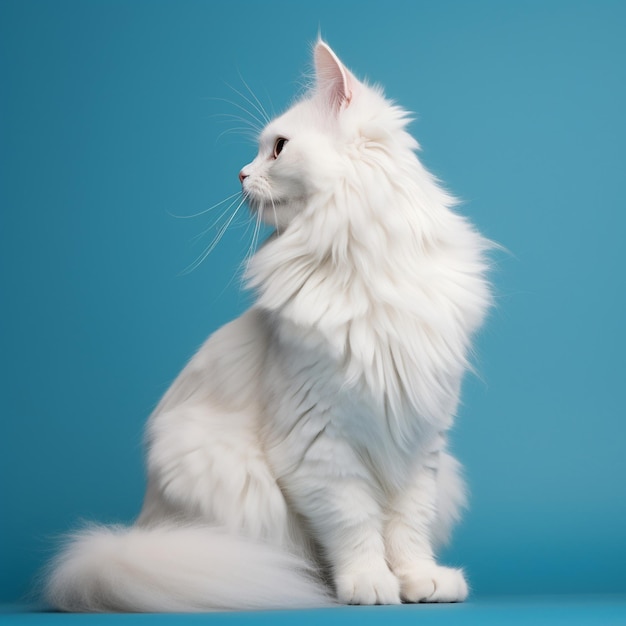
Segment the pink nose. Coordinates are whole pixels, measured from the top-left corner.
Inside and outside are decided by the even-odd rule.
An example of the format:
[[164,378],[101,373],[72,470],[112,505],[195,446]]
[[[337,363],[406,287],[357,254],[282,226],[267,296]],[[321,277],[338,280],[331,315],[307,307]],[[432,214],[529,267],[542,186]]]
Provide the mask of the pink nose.
[[244,170],[241,170],[238,176],[241,183],[242,185],[244,181],[244,180],[249,176],[242,171]]

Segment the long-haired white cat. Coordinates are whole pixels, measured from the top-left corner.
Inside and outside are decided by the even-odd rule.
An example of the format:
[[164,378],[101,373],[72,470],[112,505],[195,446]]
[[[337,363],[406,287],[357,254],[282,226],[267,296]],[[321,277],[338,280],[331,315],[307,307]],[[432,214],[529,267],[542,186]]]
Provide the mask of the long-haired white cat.
[[417,143],[407,132],[408,114],[385,98],[381,91],[357,80],[321,40],[314,46],[315,85],[301,100],[262,130],[257,157],[238,174],[249,206],[277,229],[248,265],[248,281],[258,294],[254,307],[209,337],[163,398],[148,423],[148,487],[142,512],[132,528],[93,526],[74,535],[52,565],[45,590],[52,605],[69,611],[195,611],[326,606],[334,603],[369,604],[464,601],[468,592],[462,571],[437,565],[434,548],[446,538],[465,497],[457,463],[446,451],[446,432],[453,422],[472,335],[482,322],[491,297],[485,277],[488,244],[464,218],[450,210],[454,203],[416,158]]

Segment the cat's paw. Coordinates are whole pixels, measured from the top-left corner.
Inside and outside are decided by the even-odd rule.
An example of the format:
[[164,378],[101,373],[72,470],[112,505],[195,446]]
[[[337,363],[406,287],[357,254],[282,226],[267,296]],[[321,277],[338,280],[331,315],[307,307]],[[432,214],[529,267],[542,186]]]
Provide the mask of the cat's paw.
[[402,598],[404,602],[414,603],[421,602],[462,602],[467,598],[468,588],[462,570],[445,567],[430,563],[416,568],[400,576]]
[[387,604],[401,604],[399,579],[385,566],[377,569],[363,568],[350,572],[345,572],[338,575],[335,580],[336,591],[338,599],[341,603],[362,605]]

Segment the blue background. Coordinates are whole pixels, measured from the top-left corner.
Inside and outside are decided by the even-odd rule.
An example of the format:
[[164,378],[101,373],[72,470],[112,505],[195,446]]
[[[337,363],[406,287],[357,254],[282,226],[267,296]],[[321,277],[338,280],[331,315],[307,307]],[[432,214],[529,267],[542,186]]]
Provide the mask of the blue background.
[[54,538],[83,519],[127,522],[138,513],[143,493],[142,428],[148,414],[177,372],[209,333],[243,310],[250,298],[239,290],[238,269],[250,245],[251,229],[234,228],[196,271],[183,272],[211,241],[216,229],[190,241],[212,223],[215,212],[187,220],[171,216],[194,214],[238,191],[237,170],[254,157],[255,147],[225,130],[240,123],[221,114],[241,114],[236,105],[249,106],[226,83],[243,90],[240,74],[268,107],[281,111],[299,89],[318,29],[357,75],[384,84],[388,95],[420,115],[412,127],[423,148],[422,159],[463,200],[462,211],[510,252],[498,254],[494,272],[499,302],[478,342],[478,377],[469,377],[452,445],[465,464],[472,494],[471,507],[444,558],[465,566],[477,598],[492,593],[626,592],[626,424],[623,397],[626,352],[624,279],[626,100],[626,2],[368,2],[364,1],[264,2],[3,0],[0,4],[0,227],[2,403],[0,442],[0,600],[20,599],[50,551]]

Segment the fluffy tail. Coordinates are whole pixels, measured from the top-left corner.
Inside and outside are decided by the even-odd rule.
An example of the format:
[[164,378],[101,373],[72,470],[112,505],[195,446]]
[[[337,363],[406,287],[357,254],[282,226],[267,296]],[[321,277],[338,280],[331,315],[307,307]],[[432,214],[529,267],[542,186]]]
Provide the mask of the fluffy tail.
[[134,527],[128,528],[94,526],[73,535],[66,547],[52,564],[45,591],[47,599],[52,605],[62,610],[76,612],[202,612],[206,611],[320,607],[334,603],[310,566],[305,561],[278,548],[207,527],[163,526],[151,528]]

